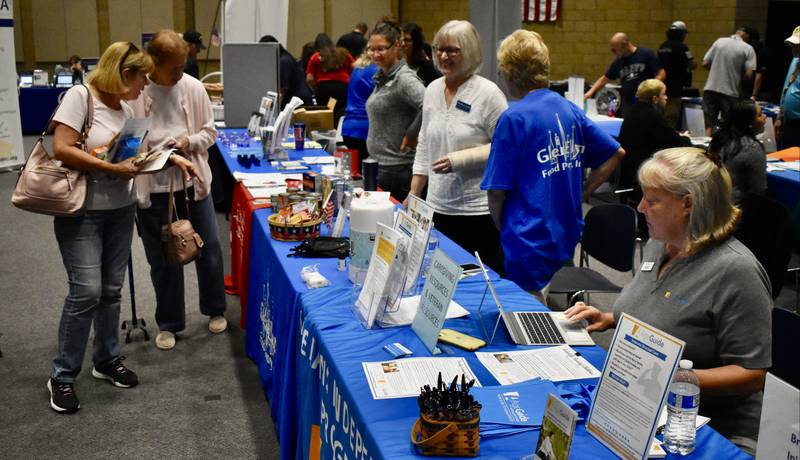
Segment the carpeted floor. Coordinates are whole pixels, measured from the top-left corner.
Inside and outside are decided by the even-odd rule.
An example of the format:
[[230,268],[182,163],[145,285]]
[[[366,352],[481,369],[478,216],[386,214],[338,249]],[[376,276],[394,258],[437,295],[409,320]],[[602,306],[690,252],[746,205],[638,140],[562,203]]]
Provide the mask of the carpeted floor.
[[[57,414],[49,408],[46,384],[56,346],[57,329],[64,297],[67,291],[66,277],[52,229],[52,218],[19,211],[9,203],[17,175],[15,171],[0,175],[0,345],[0,459],[37,458],[277,458],[278,447],[274,428],[256,368],[243,351],[243,331],[239,329],[239,306],[237,297],[228,297],[228,331],[215,335],[207,331],[207,317],[200,314],[197,305],[197,283],[193,265],[187,266],[186,274],[187,327],[172,351],[157,350],[152,341],[157,331],[154,319],[154,295],[140,238],[134,234],[133,254],[137,310],[146,321],[151,340],[145,343],[140,334],[128,345],[121,336],[122,354],[127,357],[125,364],[139,375],[141,385],[132,389],[120,389],[91,376],[91,338],[86,354],[83,368],[75,387],[83,409],[72,415]],[[229,259],[228,225],[223,215],[217,215],[226,265]],[[130,295],[127,281],[123,291],[122,318],[130,319]],[[26,137],[25,142],[28,149],[36,138]]]

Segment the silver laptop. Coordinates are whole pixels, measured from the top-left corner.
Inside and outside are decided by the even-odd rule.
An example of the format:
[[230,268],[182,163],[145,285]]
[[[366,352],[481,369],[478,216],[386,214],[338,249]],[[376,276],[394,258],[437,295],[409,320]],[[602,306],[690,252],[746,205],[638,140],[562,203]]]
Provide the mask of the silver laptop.
[[[475,255],[492,296],[500,312],[500,316],[505,324],[510,336],[515,343],[521,345],[560,345],[564,344],[576,346],[590,346],[595,344],[585,327],[585,321],[574,323],[567,319],[562,312],[530,312],[505,311],[497,295],[487,271],[476,251]],[[493,340],[494,332],[489,342]]]
[[73,86],[73,74],[57,74],[55,77],[55,86],[61,88],[69,87]]

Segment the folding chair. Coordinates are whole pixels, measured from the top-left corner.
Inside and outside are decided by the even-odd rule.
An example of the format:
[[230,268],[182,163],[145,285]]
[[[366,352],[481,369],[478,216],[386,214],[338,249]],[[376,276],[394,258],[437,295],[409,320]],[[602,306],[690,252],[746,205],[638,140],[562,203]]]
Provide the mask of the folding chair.
[[595,292],[618,293],[623,288],[615,284],[599,273],[589,268],[589,256],[609,267],[621,272],[629,271],[635,275],[634,260],[637,232],[637,215],[635,210],[629,206],[620,204],[603,204],[591,208],[585,216],[585,226],[580,245],[580,267],[562,267],[553,277],[549,286],[549,293],[566,293],[568,304],[579,294],[585,294],[587,303],[589,293]]

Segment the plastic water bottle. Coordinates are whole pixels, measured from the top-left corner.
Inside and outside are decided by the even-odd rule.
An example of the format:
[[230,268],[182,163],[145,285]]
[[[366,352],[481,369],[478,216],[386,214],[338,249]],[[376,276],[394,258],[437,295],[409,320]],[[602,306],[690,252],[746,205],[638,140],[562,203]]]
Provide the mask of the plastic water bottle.
[[679,369],[676,373],[670,386],[667,401],[667,420],[664,435],[664,447],[668,452],[684,455],[691,453],[695,449],[696,439],[696,427],[695,422],[698,412],[700,396],[699,380],[692,369],[693,363],[689,360],[680,360]]
[[425,254],[423,260],[421,270],[422,278],[426,278],[428,274],[428,270],[433,256],[435,251],[438,247],[439,243],[437,234],[435,229],[431,228],[431,229]]

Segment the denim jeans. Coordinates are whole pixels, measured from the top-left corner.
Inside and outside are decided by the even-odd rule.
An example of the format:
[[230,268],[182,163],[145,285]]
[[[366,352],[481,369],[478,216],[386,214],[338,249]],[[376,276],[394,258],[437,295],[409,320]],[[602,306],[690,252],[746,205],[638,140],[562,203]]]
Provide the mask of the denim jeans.
[[118,334],[121,294],[130,252],[133,229],[134,204],[125,207],[113,210],[91,211],[80,217],[56,217],[54,221],[55,233],[69,281],[69,293],[65,299],[58,335],[58,353],[53,360],[51,377],[60,382],[73,382],[80,371],[90,331],[94,327],[93,361],[96,367],[119,357]]
[[[183,265],[168,265],[162,251],[161,234],[161,227],[167,223],[168,199],[170,193],[151,193],[151,207],[137,210],[139,231],[150,267],[150,273],[156,296],[156,321],[161,331],[179,332],[185,328],[185,309]],[[200,313],[209,316],[218,316],[224,314],[226,306],[224,287],[224,272],[223,259],[212,200],[210,195],[199,201],[189,200],[189,218],[195,231],[200,235],[204,243],[200,256],[195,261],[198,283]],[[176,210],[180,218],[186,218],[186,208],[184,204],[184,191],[180,190],[174,193]],[[193,197],[194,188],[188,188],[189,197]]]

